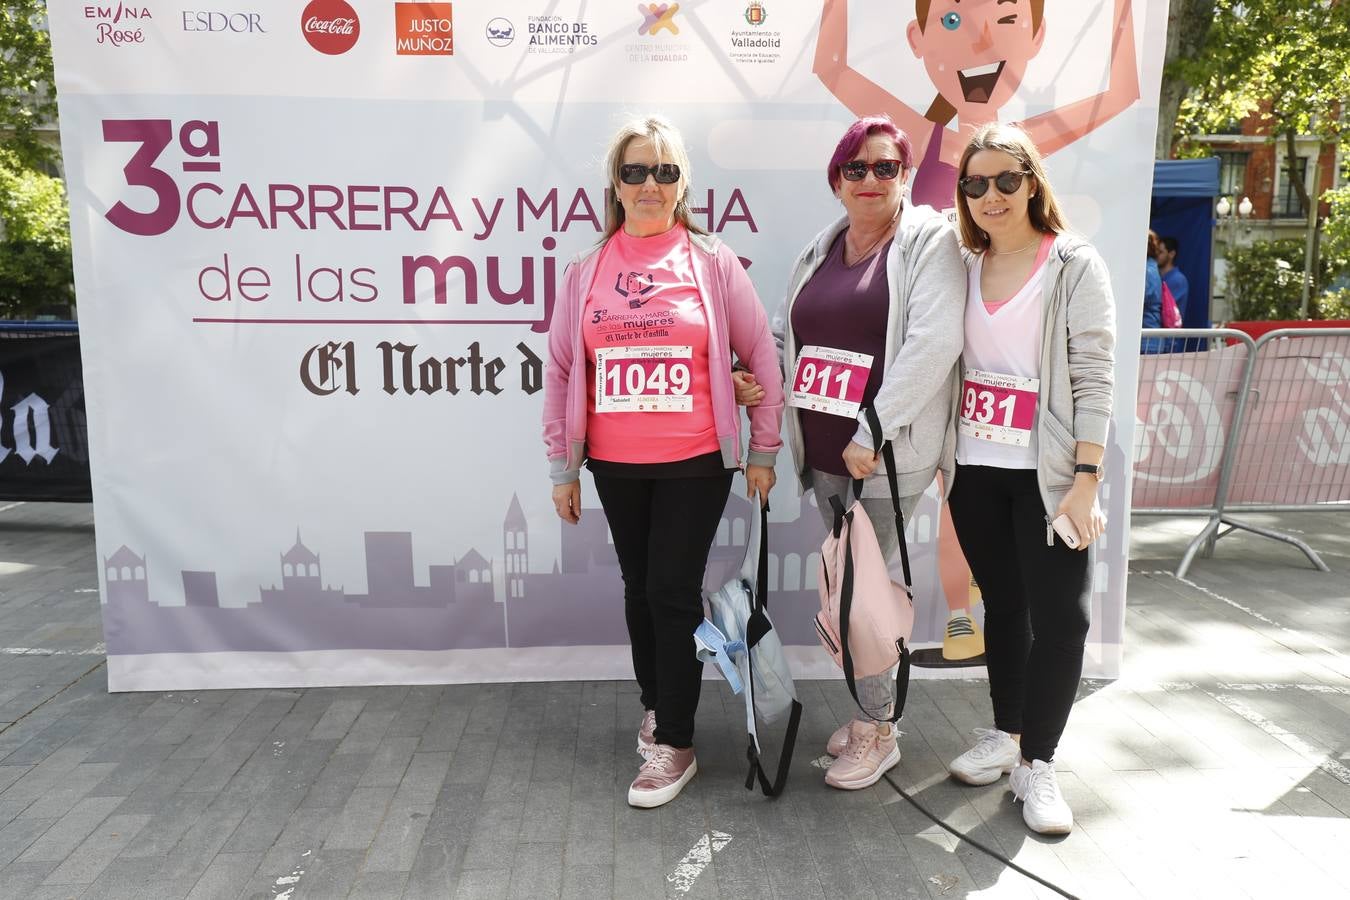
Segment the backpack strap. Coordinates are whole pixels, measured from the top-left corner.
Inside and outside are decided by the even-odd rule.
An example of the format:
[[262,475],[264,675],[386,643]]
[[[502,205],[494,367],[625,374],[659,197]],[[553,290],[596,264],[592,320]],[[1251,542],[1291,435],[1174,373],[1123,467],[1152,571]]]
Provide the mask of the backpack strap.
[[[765,502],[760,508],[759,533],[760,540],[757,577],[753,592],[751,615],[747,621],[746,636],[748,667],[747,690],[751,713],[755,718],[756,733],[758,725],[754,702],[754,649],[772,627],[766,614],[768,579],[768,506]],[[800,702],[793,699],[776,774],[771,782],[762,765],[757,748],[757,734],[752,734],[748,742],[747,757],[749,765],[745,784],[746,790],[752,790],[757,780],[764,796],[777,797],[783,791],[788,778],[802,711]]]
[[[895,460],[891,442],[882,440],[883,433],[879,418],[872,405],[863,408],[873,437],[874,449],[882,453],[886,466],[905,583],[906,594],[913,604],[912,581],[903,514],[900,505]],[[853,575],[850,528],[846,538],[844,572],[841,580],[840,603],[840,638],[845,679],[855,703],[870,715],[858,697],[852,657],[849,648],[849,622],[853,597]],[[898,722],[902,716],[907,700],[911,661],[909,648],[902,638],[897,641],[898,661],[895,686],[895,697],[891,715],[886,721],[893,723]],[[846,519],[851,526],[851,513],[843,513],[841,504],[833,497],[831,502],[835,512],[834,534],[838,536]],[[861,496],[861,480],[854,480],[855,495]]]

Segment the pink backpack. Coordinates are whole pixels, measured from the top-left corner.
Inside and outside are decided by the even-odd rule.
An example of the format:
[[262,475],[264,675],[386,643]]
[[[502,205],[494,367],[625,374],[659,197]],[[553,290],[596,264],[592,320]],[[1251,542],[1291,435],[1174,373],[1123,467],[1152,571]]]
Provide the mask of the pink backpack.
[[1165,281],[1162,281],[1162,296],[1161,311],[1162,327],[1167,328],[1182,328],[1182,317],[1175,299],[1174,295]]
[[[843,671],[853,699],[863,708],[856,691],[856,678],[882,674],[898,664],[894,707],[889,722],[899,721],[906,702],[910,662],[909,642],[914,624],[913,597],[908,584],[912,584],[902,514],[899,503],[894,456],[889,441],[881,448],[886,465],[906,586],[897,585],[890,577],[888,566],[867,513],[857,498],[846,511],[840,497],[829,498],[834,514],[833,524],[822,545],[819,584],[821,608],[814,621],[823,646]],[[874,437],[883,433],[875,411],[869,406],[865,411]],[[861,497],[862,480],[853,482],[855,498]],[[875,718],[874,711],[863,709]]]

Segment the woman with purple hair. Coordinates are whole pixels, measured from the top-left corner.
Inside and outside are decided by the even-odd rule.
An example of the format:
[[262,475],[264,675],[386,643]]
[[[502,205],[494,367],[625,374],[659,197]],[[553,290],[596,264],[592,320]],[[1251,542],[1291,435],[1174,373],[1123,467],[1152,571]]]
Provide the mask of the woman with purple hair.
[[[959,384],[957,366],[962,349],[967,277],[956,232],[934,208],[905,203],[905,187],[914,170],[911,141],[887,116],[870,116],[855,121],[842,136],[826,169],[828,185],[843,207],[843,215],[820,232],[797,257],[784,308],[773,325],[793,392],[788,401],[788,435],[801,488],[812,490],[828,528],[832,520],[830,497],[839,497],[847,507],[853,479],[863,479],[862,501],[888,557],[898,552],[899,543],[885,470],[874,449],[885,441],[893,441],[901,509],[908,518],[940,468],[949,485],[954,463],[955,432],[951,414]],[[860,789],[875,783],[901,757],[891,723],[894,677],[884,674],[857,679],[860,713],[831,737],[827,748],[836,759],[825,775],[827,784],[842,789]],[[759,397],[751,375],[739,373],[738,399],[753,406]],[[873,436],[864,409],[870,405],[876,410],[883,434]]]

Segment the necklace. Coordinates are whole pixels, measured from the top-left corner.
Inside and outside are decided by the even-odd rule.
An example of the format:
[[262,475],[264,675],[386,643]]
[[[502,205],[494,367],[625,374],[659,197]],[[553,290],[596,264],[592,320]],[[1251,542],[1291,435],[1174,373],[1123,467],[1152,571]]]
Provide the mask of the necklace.
[[1021,253],[1042,241],[1042,236],[1038,234],[1032,241],[1023,247],[1016,250],[1008,251],[997,251],[993,250],[991,245],[987,252],[993,255],[1012,255]]
[[[884,239],[890,236],[892,227],[895,223],[900,213],[900,209],[898,207],[896,212],[875,241],[864,251],[855,255],[855,259],[853,264],[856,264],[869,256]],[[850,226],[850,235],[852,232],[852,227]]]

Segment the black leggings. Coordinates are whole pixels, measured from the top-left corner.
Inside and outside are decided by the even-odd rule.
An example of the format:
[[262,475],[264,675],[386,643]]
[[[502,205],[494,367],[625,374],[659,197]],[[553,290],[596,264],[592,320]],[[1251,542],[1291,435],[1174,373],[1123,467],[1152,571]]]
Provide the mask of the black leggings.
[[1046,515],[1034,470],[959,465],[949,502],[957,537],[985,601],[986,658],[996,728],[1019,735],[1024,759],[1052,761],[1076,695],[1090,620],[1091,551],[1070,550],[1056,535],[1053,546],[1046,546]]
[[696,657],[693,633],[704,617],[701,591],[707,560],[731,488],[732,472],[717,476],[685,478],[627,478],[593,474],[597,492],[609,524],[624,581],[625,611],[636,678],[640,687],[643,708],[656,711],[655,742],[681,748],[691,747],[702,676],[702,662]]

